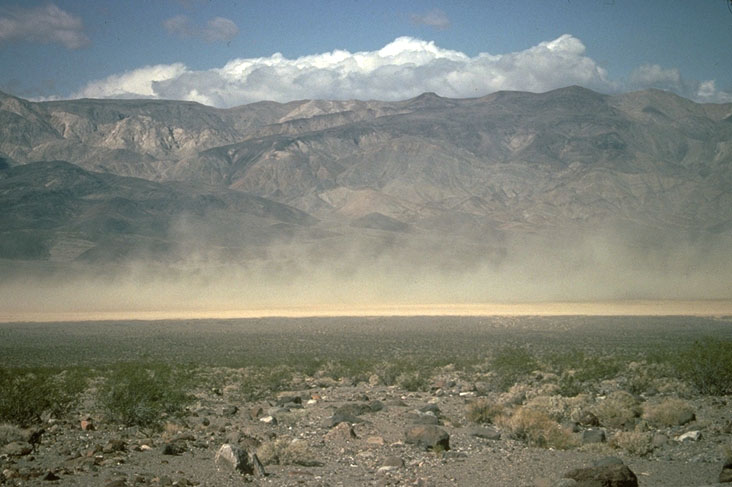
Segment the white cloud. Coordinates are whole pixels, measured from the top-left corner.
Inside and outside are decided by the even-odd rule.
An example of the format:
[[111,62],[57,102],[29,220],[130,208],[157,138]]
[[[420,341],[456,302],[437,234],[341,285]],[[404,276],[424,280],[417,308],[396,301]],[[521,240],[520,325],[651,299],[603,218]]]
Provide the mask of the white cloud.
[[450,20],[445,12],[439,9],[433,9],[424,14],[411,14],[412,23],[424,25],[440,30],[444,30],[450,27]]
[[84,32],[83,23],[81,19],[51,4],[40,7],[32,8],[0,8],[0,44],[4,42],[23,41],[46,43],[58,43],[69,49],[81,49],[91,42]]
[[572,35],[564,35],[554,40],[540,43],[523,51],[495,55],[484,53],[471,57],[464,53],[439,47],[435,43],[409,37],[400,37],[378,50],[353,53],[341,50],[289,59],[278,52],[268,57],[234,59],[220,67],[202,71],[192,70],[181,64],[149,66],[89,83],[75,96],[113,97],[134,96],[197,101],[208,105],[227,107],[263,100],[288,101],[298,99],[358,99],[403,100],[430,90],[447,97],[467,97],[480,96],[500,90],[519,90],[542,92],[574,84],[603,92],[617,92],[629,87],[639,89],[661,83],[669,90],[685,90],[686,96],[706,101],[721,100],[724,93],[717,91],[713,82],[692,83],[684,82],[677,70],[665,70],[659,67],[641,67],[626,84],[609,80],[606,71],[585,53],[585,45]]
[[707,80],[701,81],[685,79],[677,68],[664,68],[656,64],[639,66],[631,74],[629,79],[628,88],[635,89],[656,88],[674,92],[682,96],[701,102],[712,102],[717,103],[732,102],[732,94],[717,90],[715,80]]
[[186,72],[186,67],[181,62],[170,65],[159,65],[142,67],[126,73],[113,75],[101,80],[90,82],[78,93],[73,97],[78,98],[129,98],[133,97],[160,98],[154,87],[154,83],[175,78]]
[[208,42],[228,42],[237,36],[239,32],[237,25],[229,19],[221,17],[216,17],[210,20],[202,27],[194,25],[186,15],[179,15],[168,19],[163,22],[163,26],[168,33],[183,38],[197,38],[202,39]]

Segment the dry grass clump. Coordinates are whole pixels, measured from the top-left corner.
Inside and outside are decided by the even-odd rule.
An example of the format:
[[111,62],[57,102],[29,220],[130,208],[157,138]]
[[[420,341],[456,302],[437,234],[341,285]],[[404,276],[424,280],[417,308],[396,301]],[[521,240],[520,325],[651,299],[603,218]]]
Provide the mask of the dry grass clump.
[[602,425],[608,427],[621,429],[634,423],[635,418],[639,417],[642,411],[637,400],[630,393],[621,390],[610,393],[605,399],[600,401],[592,408],[592,412],[596,415]]
[[648,432],[629,431],[627,432],[619,432],[613,435],[609,442],[611,447],[622,449],[633,455],[644,456],[648,454],[653,450],[652,441],[652,434]]
[[504,411],[504,407],[500,404],[485,398],[481,398],[470,402],[466,406],[466,418],[470,421],[477,423],[492,423],[497,416],[501,415]]
[[694,416],[694,411],[691,405],[685,400],[674,398],[669,398],[654,404],[649,404],[644,407],[643,419],[656,426],[666,426],[668,427],[679,426],[692,420]]
[[496,418],[496,423],[513,437],[517,439],[526,441],[529,445],[548,448],[567,449],[578,446],[579,440],[577,436],[563,427],[544,413],[528,407],[520,407],[510,416],[500,416]]
[[12,442],[17,441],[26,441],[27,435],[25,431],[17,426],[12,424],[6,423],[2,423],[0,426],[0,446],[3,446]]
[[282,437],[262,443],[257,450],[257,456],[263,464],[314,466],[318,464],[314,454],[308,444],[305,440]]

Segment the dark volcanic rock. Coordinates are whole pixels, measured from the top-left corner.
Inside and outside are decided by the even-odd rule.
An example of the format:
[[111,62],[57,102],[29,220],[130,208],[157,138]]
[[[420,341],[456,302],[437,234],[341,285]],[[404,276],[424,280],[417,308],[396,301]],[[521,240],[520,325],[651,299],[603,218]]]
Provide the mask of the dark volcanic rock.
[[608,465],[596,466],[576,469],[566,473],[563,477],[575,480],[578,487],[638,487],[638,481],[636,476],[626,465],[613,464]]

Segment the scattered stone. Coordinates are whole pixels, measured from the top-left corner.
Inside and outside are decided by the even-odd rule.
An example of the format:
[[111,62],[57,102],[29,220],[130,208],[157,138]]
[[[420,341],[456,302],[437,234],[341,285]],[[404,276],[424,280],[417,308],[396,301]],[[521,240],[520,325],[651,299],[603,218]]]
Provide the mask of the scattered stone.
[[484,439],[493,440],[500,440],[501,436],[501,432],[495,428],[491,427],[475,427],[470,430],[469,433],[472,436]]
[[577,483],[577,487],[638,487],[638,481],[636,476],[626,465],[610,464],[576,469],[566,473],[563,478],[574,479]]
[[426,450],[432,450],[436,449],[449,450],[449,434],[443,429],[434,425],[415,425],[407,430],[405,434],[405,439],[406,443],[414,444],[419,447]]
[[259,418],[259,421],[266,424],[277,425],[278,423],[275,417],[269,415],[261,418]]
[[689,441],[699,441],[702,437],[701,431],[695,430],[694,431],[690,431],[682,434],[676,437],[676,441],[682,442]]
[[606,435],[603,429],[596,428],[593,428],[583,431],[582,436],[582,443],[587,444],[602,443],[606,441]]
[[372,412],[371,406],[367,403],[347,403],[337,408],[334,412],[334,416],[336,415],[355,416],[359,416],[368,412]]
[[96,429],[90,417],[85,419],[81,420],[80,425],[81,429],[84,431],[93,431]]
[[347,423],[354,424],[363,422],[364,421],[356,416],[338,413],[335,413],[334,415],[328,418],[324,422],[324,426],[327,428],[332,428],[336,426],[341,423]]

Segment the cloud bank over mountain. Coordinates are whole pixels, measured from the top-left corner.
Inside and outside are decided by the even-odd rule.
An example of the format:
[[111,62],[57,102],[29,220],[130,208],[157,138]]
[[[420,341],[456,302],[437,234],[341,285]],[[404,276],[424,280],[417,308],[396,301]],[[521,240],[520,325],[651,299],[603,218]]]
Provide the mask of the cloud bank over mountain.
[[410,37],[399,37],[379,50],[356,52],[341,50],[289,59],[278,52],[268,57],[233,59],[220,68],[194,70],[181,63],[143,67],[91,82],[74,94],[74,98],[141,97],[195,101],[218,107],[230,107],[263,100],[284,101],[303,99],[374,99],[390,101],[411,98],[429,90],[445,97],[463,98],[481,96],[500,90],[543,92],[569,85],[580,85],[600,92],[613,93],[649,87],[661,87],[698,101],[721,102],[732,101],[732,94],[717,90],[713,80],[697,81],[683,79],[677,69],[653,65],[639,66],[626,81],[611,81],[606,70],[586,53],[586,48],[581,40],[567,33],[553,40],[543,42],[522,51],[500,54],[481,53],[473,57],[461,52],[442,48],[433,42]]

